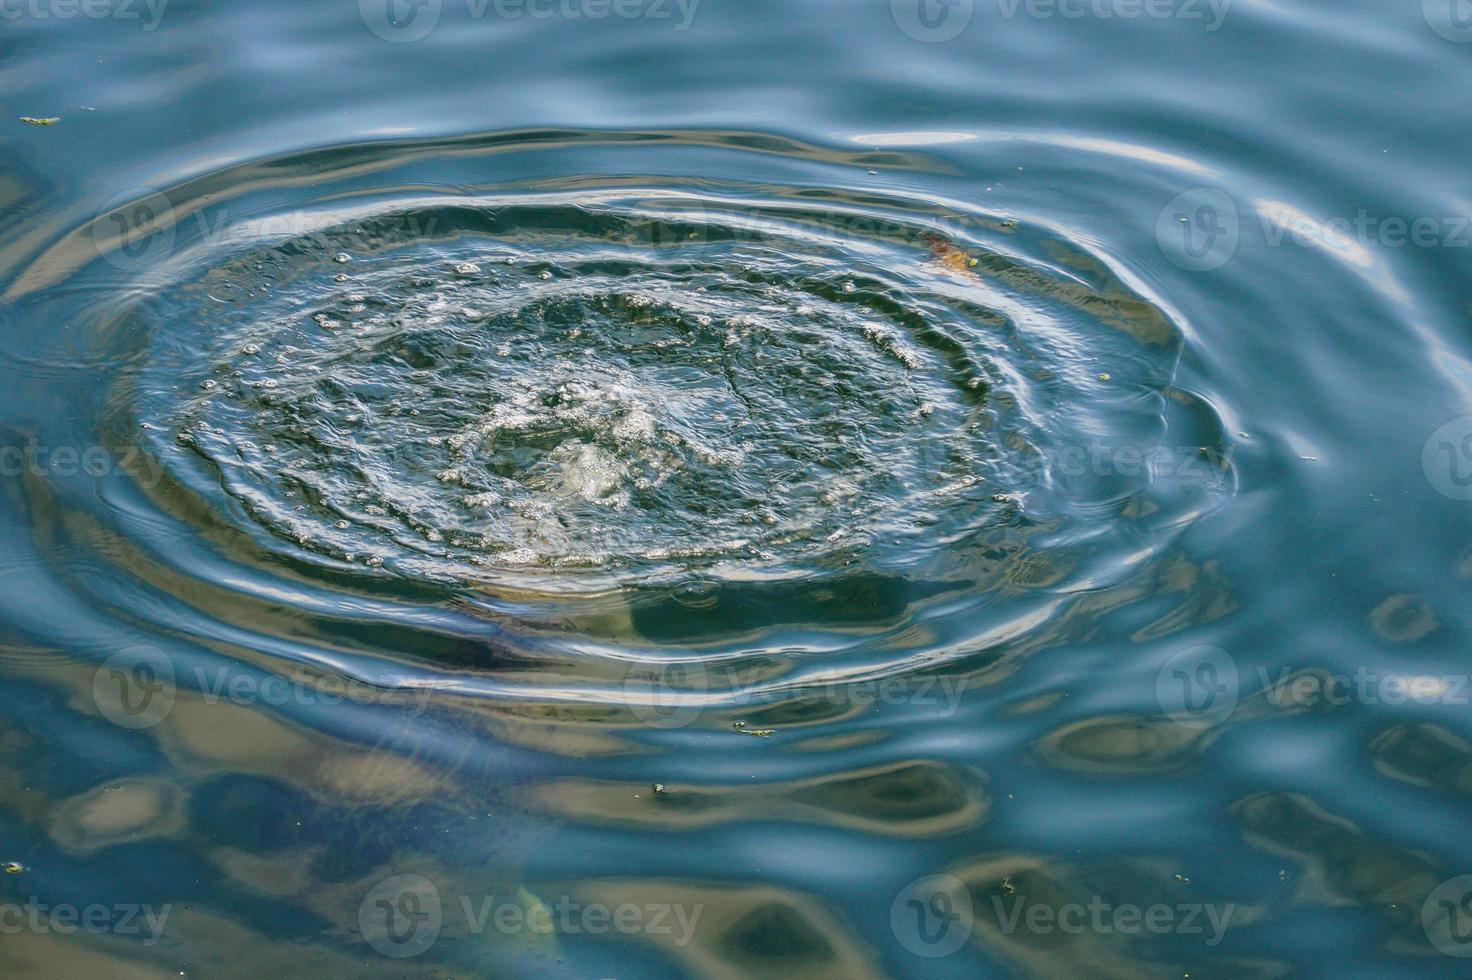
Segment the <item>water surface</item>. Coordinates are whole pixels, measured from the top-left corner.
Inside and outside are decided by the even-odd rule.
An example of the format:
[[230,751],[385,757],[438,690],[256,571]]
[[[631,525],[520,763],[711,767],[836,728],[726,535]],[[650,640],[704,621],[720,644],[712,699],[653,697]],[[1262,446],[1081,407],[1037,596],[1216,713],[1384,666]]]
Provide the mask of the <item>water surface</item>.
[[1472,565],[1466,85],[1472,36],[1456,0],[1412,4],[884,2],[444,3],[62,4],[1,7],[0,362],[0,751],[0,963],[14,976],[998,976],[1455,976],[1472,947],[1466,591]]

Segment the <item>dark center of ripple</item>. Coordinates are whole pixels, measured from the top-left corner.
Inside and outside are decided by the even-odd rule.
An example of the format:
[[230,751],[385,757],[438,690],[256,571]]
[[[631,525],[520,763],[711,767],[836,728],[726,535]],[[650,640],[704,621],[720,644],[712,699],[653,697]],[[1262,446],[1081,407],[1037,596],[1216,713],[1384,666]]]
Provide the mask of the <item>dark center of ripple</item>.
[[[209,357],[199,362],[200,339],[174,332],[174,357],[157,356],[154,392],[173,390],[166,428],[270,534],[325,558],[404,570],[676,567],[735,561],[776,573],[847,564],[880,548],[904,560],[994,522],[1042,482],[1043,444],[1067,412],[1095,422],[1110,411],[1088,409],[1100,366],[1081,354],[1111,331],[1085,338],[1030,296],[1031,333],[1014,313],[982,301],[989,289],[969,261],[917,235],[899,244],[734,233],[719,225],[647,238],[640,217],[572,208],[534,208],[437,237],[338,239],[329,233],[237,255],[178,288],[168,301],[185,319],[210,320]],[[1123,385],[1145,360],[1116,357],[1109,362]]]

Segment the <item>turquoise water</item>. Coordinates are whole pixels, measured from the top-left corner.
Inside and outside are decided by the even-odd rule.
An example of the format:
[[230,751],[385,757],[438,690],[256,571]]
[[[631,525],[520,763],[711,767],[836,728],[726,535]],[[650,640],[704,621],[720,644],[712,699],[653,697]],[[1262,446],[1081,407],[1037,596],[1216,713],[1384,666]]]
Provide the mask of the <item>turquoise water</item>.
[[180,0],[0,1],[0,675],[0,967],[7,976],[959,976],[1119,977],[1456,976],[1472,953],[1472,717],[1466,593],[1472,573],[1471,203],[1465,189],[1472,12],[1462,0],[1323,5],[1291,0],[898,0],[871,3],[662,0],[264,2],[228,9]]

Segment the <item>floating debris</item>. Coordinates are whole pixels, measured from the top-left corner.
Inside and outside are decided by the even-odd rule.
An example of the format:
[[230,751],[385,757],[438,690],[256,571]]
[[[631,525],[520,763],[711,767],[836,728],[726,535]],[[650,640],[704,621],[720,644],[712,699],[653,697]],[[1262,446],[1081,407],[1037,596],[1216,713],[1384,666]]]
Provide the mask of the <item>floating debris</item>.
[[52,126],[61,121],[61,117],[36,117],[22,116],[19,120],[23,123],[38,126]]
[[17,874],[22,873],[28,870],[25,866],[18,862],[12,861],[8,861],[3,864],[3,868],[6,874]]
[[662,794],[666,792],[665,784],[655,783],[652,786],[653,792],[657,795]]
[[733,723],[733,727],[736,731],[756,737],[764,738],[772,736],[775,730],[769,729],[758,729],[748,728],[748,723],[744,721],[737,721]]
[[945,269],[972,278],[978,277],[974,270],[978,264],[978,260],[938,235],[933,234],[927,237],[932,257]]

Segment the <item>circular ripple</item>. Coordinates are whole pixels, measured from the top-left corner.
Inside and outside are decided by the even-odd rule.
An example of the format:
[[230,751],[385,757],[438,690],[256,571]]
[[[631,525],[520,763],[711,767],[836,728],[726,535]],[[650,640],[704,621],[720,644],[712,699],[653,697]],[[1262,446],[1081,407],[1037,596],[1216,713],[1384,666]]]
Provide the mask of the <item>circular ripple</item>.
[[[1165,317],[1078,255],[1064,269],[983,248],[939,222],[671,196],[635,198],[584,194],[445,206],[406,205],[251,242],[160,293],[149,360],[136,381],[136,410],[172,473],[206,493],[221,486],[249,516],[267,546],[320,561],[419,577],[529,582],[583,574],[599,587],[717,569],[734,576],[809,576],[837,569],[914,566],[932,554],[988,547],[987,531],[1099,519],[1150,480],[1088,466],[1089,449],[1156,438],[1178,339]],[[983,229],[1012,235],[1009,222]]]

